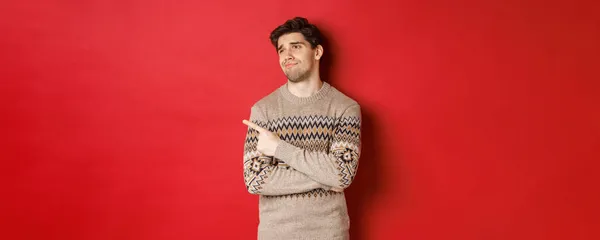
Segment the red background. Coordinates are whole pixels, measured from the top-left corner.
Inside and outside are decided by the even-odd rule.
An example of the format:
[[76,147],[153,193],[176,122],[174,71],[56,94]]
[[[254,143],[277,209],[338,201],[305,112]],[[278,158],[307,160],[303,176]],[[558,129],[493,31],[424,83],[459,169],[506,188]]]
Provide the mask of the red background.
[[285,82],[267,34],[277,25],[294,16],[304,16],[320,26],[328,37],[325,79],[362,104],[364,119],[364,151],[356,180],[347,192],[354,239],[600,239],[598,171],[600,128],[598,58],[599,53],[598,6],[594,1],[351,1],[198,1],[16,1],[4,2],[0,12],[1,73],[2,179],[1,217],[2,239],[256,239],[257,197],[246,193],[242,173],[242,152],[246,126],[241,123],[254,102]]

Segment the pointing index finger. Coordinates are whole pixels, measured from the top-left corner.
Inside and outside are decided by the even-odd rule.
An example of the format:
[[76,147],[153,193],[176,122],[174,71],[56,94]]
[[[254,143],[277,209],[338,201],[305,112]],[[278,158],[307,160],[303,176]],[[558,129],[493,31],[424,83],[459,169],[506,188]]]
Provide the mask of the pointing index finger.
[[260,133],[268,132],[269,131],[261,127],[254,123],[247,120],[243,120],[243,123],[251,128],[255,129],[256,130]]

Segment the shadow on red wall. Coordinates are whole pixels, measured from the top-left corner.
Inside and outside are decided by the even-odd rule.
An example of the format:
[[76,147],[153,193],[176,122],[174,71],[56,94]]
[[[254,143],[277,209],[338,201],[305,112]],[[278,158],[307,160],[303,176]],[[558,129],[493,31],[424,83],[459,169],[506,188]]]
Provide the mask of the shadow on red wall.
[[[384,177],[381,175],[384,171],[379,171],[381,159],[379,153],[382,149],[379,143],[379,137],[382,130],[379,126],[375,112],[372,112],[369,106],[359,101],[361,106],[362,118],[361,134],[362,142],[362,149],[357,176],[350,187],[346,191],[347,204],[351,223],[350,230],[351,239],[357,240],[368,239],[369,234],[365,230],[369,214],[369,211],[374,204],[374,200],[381,188],[383,184],[380,180]],[[321,70],[321,78],[335,86],[336,78],[334,74],[336,66],[336,53],[338,49],[327,32],[321,29],[324,39],[324,55],[321,61],[320,72]]]
[[382,177],[381,174],[385,171],[380,171],[380,163],[381,161],[379,153],[381,146],[378,141],[379,132],[381,129],[379,128],[374,114],[368,110],[368,107],[362,106],[362,116],[363,120],[361,129],[362,139],[362,153],[360,159],[358,171],[355,179],[346,192],[349,214],[351,223],[350,230],[351,239],[368,239],[369,234],[364,231],[368,219],[370,207],[374,206],[375,199],[383,184],[381,181]]

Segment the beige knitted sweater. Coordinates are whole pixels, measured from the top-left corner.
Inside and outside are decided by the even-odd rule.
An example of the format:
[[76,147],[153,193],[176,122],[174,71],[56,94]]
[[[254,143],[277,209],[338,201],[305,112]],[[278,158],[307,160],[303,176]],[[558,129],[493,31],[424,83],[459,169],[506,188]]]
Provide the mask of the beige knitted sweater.
[[283,239],[287,240],[300,239],[349,239],[350,220],[347,211],[346,201],[344,193],[330,191],[331,187],[346,188],[351,184],[357,172],[360,150],[360,138],[361,114],[359,104],[324,81],[322,88],[314,95],[304,98],[297,97],[290,92],[285,84],[255,103],[251,108],[250,121],[277,134],[282,140],[273,157],[266,157],[256,150],[258,132],[249,127],[245,141],[243,163],[245,184],[249,193],[259,195],[259,212],[258,239]]

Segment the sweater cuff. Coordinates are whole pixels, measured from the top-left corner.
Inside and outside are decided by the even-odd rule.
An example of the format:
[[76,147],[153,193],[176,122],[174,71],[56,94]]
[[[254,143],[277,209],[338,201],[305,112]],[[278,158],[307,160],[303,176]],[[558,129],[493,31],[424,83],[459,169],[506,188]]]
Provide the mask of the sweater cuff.
[[284,161],[285,163],[289,164],[290,161],[292,161],[293,152],[295,151],[297,147],[287,142],[282,140],[277,147],[274,154],[274,158],[280,159]]

